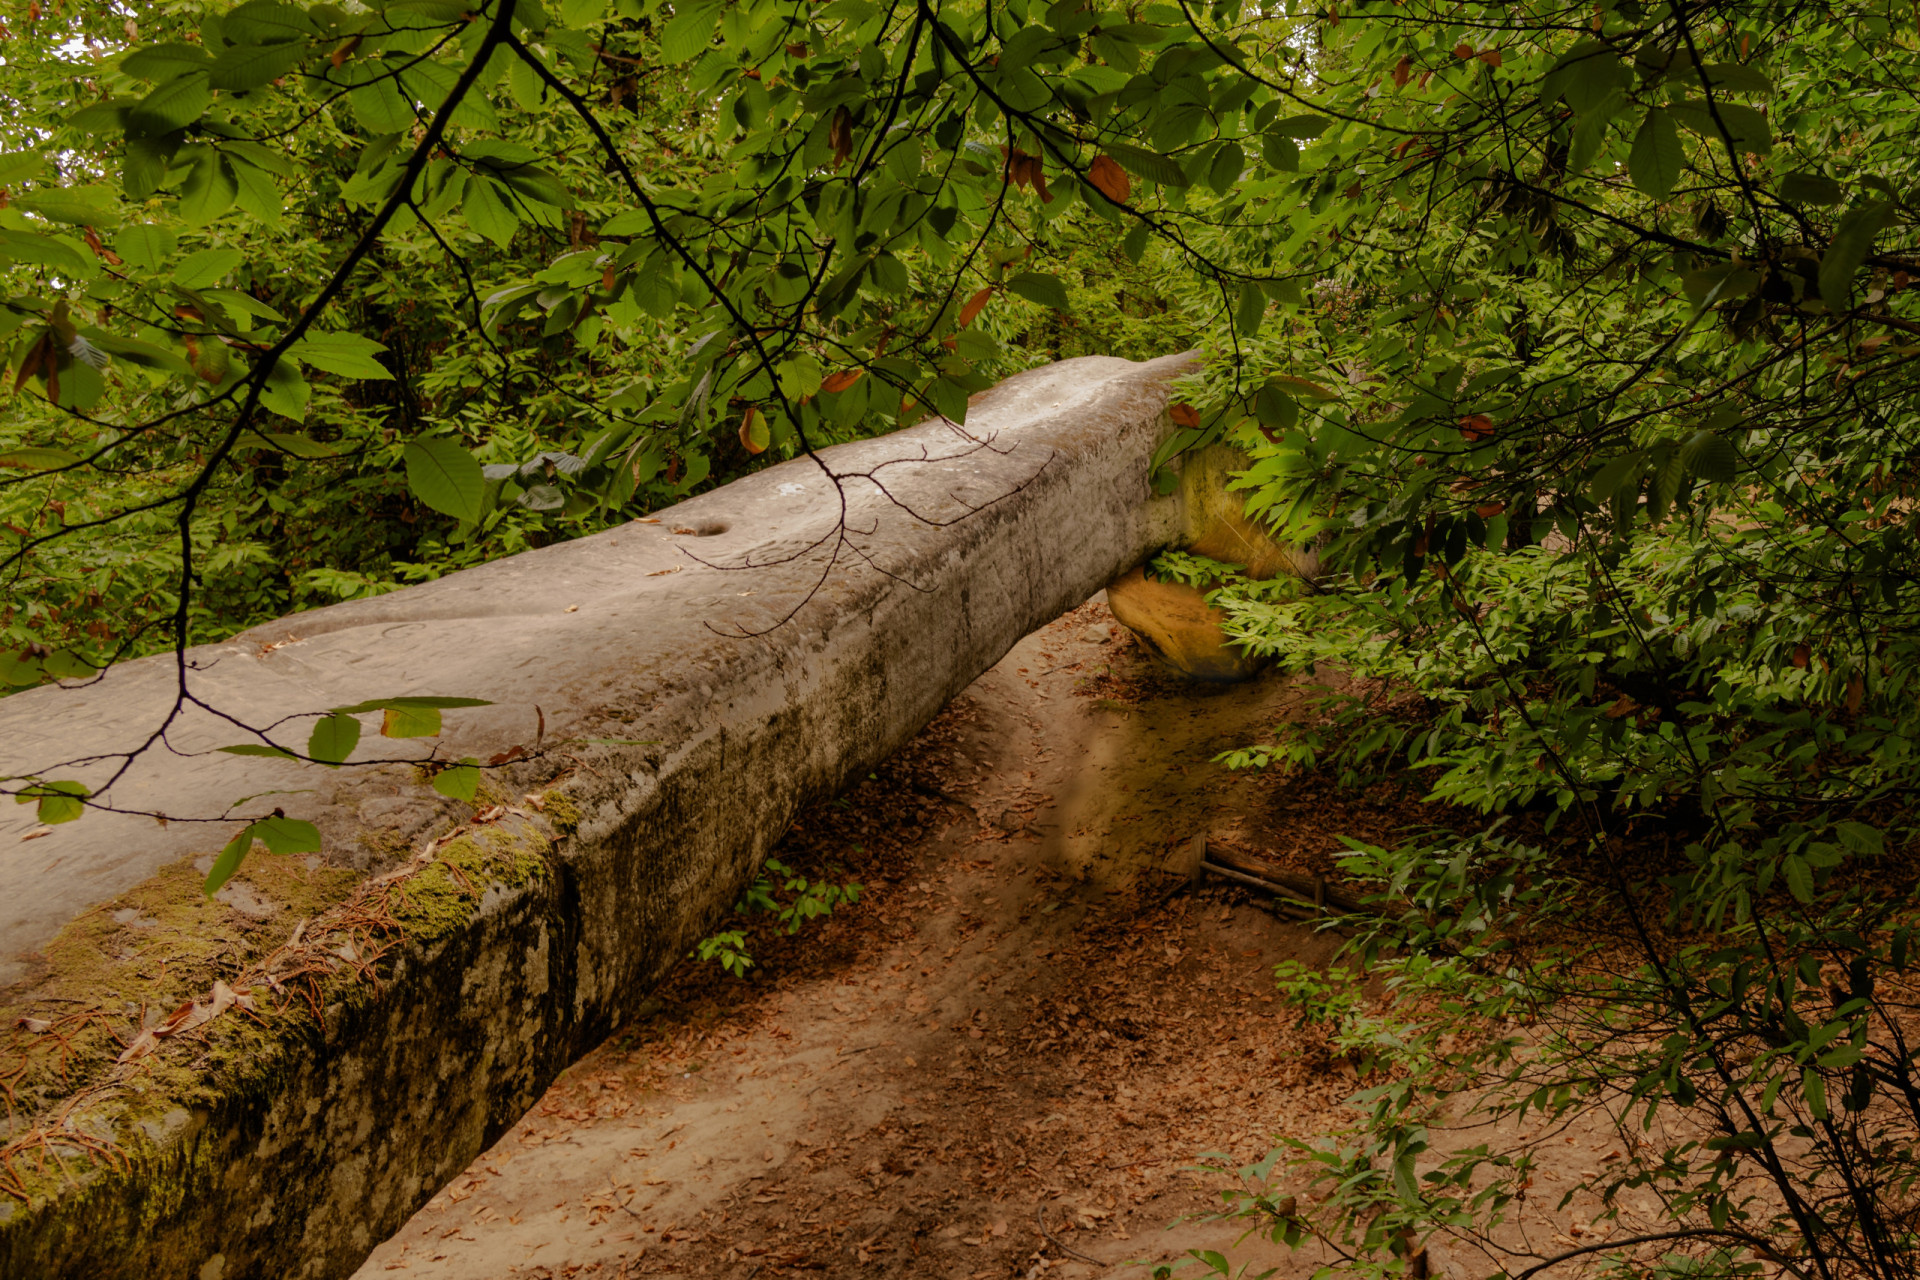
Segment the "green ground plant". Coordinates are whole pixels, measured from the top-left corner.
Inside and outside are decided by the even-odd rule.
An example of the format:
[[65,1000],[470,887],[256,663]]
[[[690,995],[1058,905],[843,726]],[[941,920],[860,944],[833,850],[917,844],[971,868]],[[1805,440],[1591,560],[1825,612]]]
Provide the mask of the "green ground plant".
[[[769,858],[752,886],[732,908],[739,915],[771,917],[771,922],[789,936],[796,933],[814,920],[830,916],[837,908],[858,903],[865,887],[857,883],[809,880],[778,860]],[[699,941],[691,957],[703,962],[715,962],[734,977],[744,977],[755,962],[750,952],[747,926],[721,931]]]

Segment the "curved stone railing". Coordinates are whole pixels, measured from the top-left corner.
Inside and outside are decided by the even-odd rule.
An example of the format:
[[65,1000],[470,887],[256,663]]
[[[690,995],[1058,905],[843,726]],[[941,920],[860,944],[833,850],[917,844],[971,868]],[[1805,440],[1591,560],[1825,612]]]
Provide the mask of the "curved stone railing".
[[[308,612],[191,653],[191,706],[105,797],[118,807],[171,814],[173,821],[110,812],[34,830],[29,806],[1,813],[0,981],[6,984],[0,1066],[12,1103],[0,1183],[0,1275],[48,1277],[341,1277],[530,1106],[560,1070],[607,1035],[736,897],[796,811],[877,764],[1018,640],[1182,533],[1182,500],[1149,498],[1148,460],[1165,433],[1165,380],[1182,367],[1179,356],[1144,364],[1094,357],[1027,372],[978,398],[963,436],[939,422],[827,451],[845,490],[844,544],[839,497],[810,460],[782,464],[608,533],[507,559],[377,599]],[[449,713],[439,740],[363,736],[360,755],[531,756],[489,770],[473,804],[438,797],[406,763],[339,768],[216,752],[248,735],[206,707],[251,724],[394,695],[474,696],[494,705]],[[166,656],[124,664],[80,688],[45,687],[0,700],[0,775],[134,749],[174,704],[176,668]],[[212,855],[242,824],[277,807],[321,829],[320,855],[254,854],[212,903],[199,890]],[[52,774],[100,785],[107,762]],[[310,718],[272,734],[301,750]]]

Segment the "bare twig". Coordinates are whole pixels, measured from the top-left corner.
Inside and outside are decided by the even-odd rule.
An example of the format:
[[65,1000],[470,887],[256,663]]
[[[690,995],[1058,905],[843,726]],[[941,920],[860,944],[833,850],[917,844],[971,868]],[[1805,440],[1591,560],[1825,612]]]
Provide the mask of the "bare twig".
[[1080,1251],[1061,1241],[1048,1230],[1044,1220],[1044,1206],[1036,1206],[1036,1223],[1044,1238],[1062,1251],[1076,1258],[1100,1267],[1105,1267],[1111,1264]]

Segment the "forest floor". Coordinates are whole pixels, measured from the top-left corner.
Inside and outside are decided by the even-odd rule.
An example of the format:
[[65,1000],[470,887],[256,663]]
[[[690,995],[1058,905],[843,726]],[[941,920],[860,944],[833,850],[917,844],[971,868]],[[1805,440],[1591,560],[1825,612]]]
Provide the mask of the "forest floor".
[[1338,793],[1317,779],[1230,772],[1208,762],[1219,751],[1264,739],[1310,692],[1297,676],[1211,689],[1164,676],[1096,601],[1028,637],[868,780],[798,820],[775,855],[801,873],[862,882],[861,902],[789,938],[758,929],[750,979],[731,978],[711,964],[685,964],[634,1024],[569,1070],[535,1109],[373,1254],[358,1276],[525,1280],[667,1277],[763,1280],[782,1275],[1140,1280],[1202,1248],[1303,1278],[1331,1256],[1275,1246],[1207,1215],[1237,1178],[1199,1168],[1258,1161],[1280,1136],[1314,1137],[1335,1127],[1356,1078],[1273,992],[1272,965],[1287,958],[1324,963],[1339,939],[1267,913],[1239,889],[1212,883],[1188,889],[1164,868],[1194,834],[1316,875],[1331,872],[1340,834],[1379,839],[1422,815],[1405,795]]

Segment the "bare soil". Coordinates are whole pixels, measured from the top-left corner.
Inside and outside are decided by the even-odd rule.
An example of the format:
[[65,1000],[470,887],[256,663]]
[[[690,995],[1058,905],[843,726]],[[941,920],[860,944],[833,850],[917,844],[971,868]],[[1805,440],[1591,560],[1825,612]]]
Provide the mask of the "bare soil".
[[804,1272],[879,1277],[1141,1277],[1200,1248],[1304,1277],[1326,1257],[1276,1248],[1206,1216],[1232,1179],[1196,1166],[1257,1160],[1280,1135],[1313,1136],[1331,1129],[1355,1078],[1272,992],[1271,966],[1285,958],[1324,962],[1338,940],[1267,913],[1235,887],[1186,884],[1166,869],[1195,833],[1315,873],[1330,873],[1339,833],[1380,838],[1421,815],[1392,788],[1363,798],[1209,764],[1216,752],[1262,739],[1308,692],[1297,677],[1208,689],[1162,674],[1095,601],[1027,638],[872,778],[796,821],[776,856],[802,872],[862,882],[863,900],[791,938],[758,925],[749,980],[689,962],[631,1027],[572,1068],[525,1119],[373,1254],[358,1277],[707,1277],[758,1280]]

